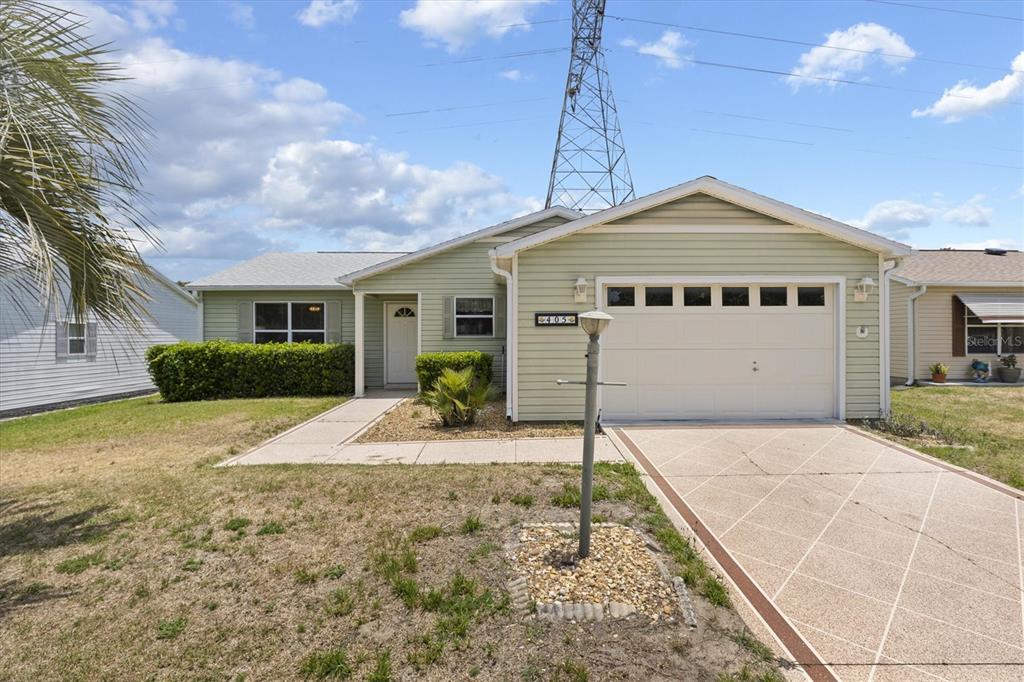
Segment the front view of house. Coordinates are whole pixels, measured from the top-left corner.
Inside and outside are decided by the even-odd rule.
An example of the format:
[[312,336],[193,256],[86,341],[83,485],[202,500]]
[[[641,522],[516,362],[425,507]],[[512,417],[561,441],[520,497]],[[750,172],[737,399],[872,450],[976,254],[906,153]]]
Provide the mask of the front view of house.
[[343,341],[356,345],[356,394],[370,387],[415,385],[414,360],[419,352],[478,349],[494,355],[495,382],[506,390],[509,417],[517,421],[581,420],[582,386],[556,384],[557,379],[582,380],[586,339],[574,315],[598,307],[615,317],[601,340],[601,378],[628,384],[601,388],[600,407],[603,421],[702,419],[726,420],[876,417],[888,407],[887,274],[911,250],[904,245],[706,176],[585,217],[566,208],[553,207],[409,254],[353,253],[269,254],[191,284],[201,296],[204,337],[246,341]]

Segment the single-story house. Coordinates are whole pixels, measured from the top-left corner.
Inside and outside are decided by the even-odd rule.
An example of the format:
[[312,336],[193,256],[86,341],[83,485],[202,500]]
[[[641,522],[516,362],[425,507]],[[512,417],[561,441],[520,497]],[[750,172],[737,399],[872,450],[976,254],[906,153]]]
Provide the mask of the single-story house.
[[148,372],[144,351],[152,345],[199,339],[200,331],[196,323],[198,301],[182,288],[159,273],[139,282],[141,288],[150,298],[140,330],[92,319],[72,320],[63,305],[67,292],[61,292],[61,301],[49,307],[44,305],[30,275],[24,269],[0,273],[0,416],[10,416],[77,404],[150,393],[156,390]]
[[615,318],[602,338],[601,371],[603,379],[628,384],[601,388],[600,405],[603,420],[814,418],[876,417],[888,409],[888,273],[911,249],[902,244],[706,176],[588,216],[560,207],[543,210],[408,254],[270,254],[191,284],[201,296],[203,337],[250,341],[341,340],[355,343],[356,394],[368,387],[415,384],[415,354],[428,351],[476,349],[495,354],[496,380],[506,388],[508,417],[516,421],[582,419],[581,386],[556,384],[557,379],[582,380],[586,340],[575,315],[597,307]]
[[964,380],[973,378],[971,364],[976,359],[987,362],[994,371],[1000,355],[1019,354],[1024,364],[1024,252],[996,249],[972,251],[944,249],[915,251],[891,273],[891,376],[894,384],[931,379],[929,367],[936,362],[949,366],[948,380]]

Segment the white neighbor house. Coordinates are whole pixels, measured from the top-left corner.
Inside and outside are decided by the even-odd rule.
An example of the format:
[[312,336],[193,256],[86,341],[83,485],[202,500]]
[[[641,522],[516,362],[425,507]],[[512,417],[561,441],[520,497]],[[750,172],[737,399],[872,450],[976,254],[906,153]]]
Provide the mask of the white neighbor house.
[[69,320],[64,310],[44,310],[39,301],[14,282],[19,273],[1,273],[0,278],[0,416],[9,416],[62,406],[153,392],[155,388],[148,374],[144,354],[149,345],[199,339],[197,324],[197,301],[179,286],[159,274],[143,286],[152,300],[146,305],[150,318],[144,321],[142,334],[91,320],[79,323]]

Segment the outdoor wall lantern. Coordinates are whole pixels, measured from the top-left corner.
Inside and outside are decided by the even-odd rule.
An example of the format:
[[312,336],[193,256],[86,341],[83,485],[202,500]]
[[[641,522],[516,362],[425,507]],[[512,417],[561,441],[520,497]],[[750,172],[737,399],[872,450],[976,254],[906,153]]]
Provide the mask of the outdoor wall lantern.
[[574,301],[577,303],[585,303],[587,300],[587,293],[588,285],[586,279],[583,277],[578,277],[574,285]]
[[854,300],[857,302],[866,302],[869,294],[876,286],[874,281],[871,277],[865,276],[858,283],[854,288]]

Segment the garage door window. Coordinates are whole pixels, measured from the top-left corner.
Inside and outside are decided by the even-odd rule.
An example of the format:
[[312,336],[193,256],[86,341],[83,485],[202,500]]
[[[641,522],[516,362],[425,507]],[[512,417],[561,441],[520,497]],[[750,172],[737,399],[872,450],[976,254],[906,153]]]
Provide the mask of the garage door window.
[[749,287],[722,287],[722,306],[738,307],[749,306]]
[[669,286],[667,287],[645,287],[645,305],[648,307],[669,307],[673,305],[673,288]]
[[684,287],[683,298],[684,306],[691,307],[704,307],[711,306],[712,301],[711,296],[711,287]]
[[635,287],[608,287],[607,292],[607,303],[609,307],[631,307],[635,305]]
[[798,287],[797,294],[797,298],[798,306],[825,306],[825,291],[824,287]]
[[760,287],[759,291],[761,307],[787,306],[788,301],[787,292],[787,287],[784,286],[780,287]]

